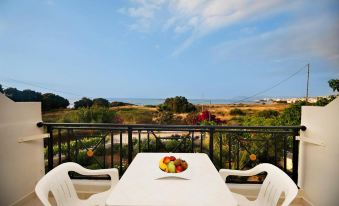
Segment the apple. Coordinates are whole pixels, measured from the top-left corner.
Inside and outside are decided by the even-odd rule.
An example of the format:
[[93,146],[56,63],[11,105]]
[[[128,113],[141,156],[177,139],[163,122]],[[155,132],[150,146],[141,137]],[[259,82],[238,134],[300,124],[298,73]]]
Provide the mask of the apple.
[[170,173],[175,173],[176,172],[176,168],[173,161],[170,161],[167,166],[169,174]]
[[169,156],[165,156],[163,160],[163,163],[168,164],[171,160]]
[[183,170],[186,170],[188,166],[187,162],[183,160],[182,159],[181,168],[182,166]]
[[175,166],[181,165],[182,161],[181,159],[176,159],[174,162]]
[[176,166],[176,173],[179,173],[183,171],[183,170],[182,166],[178,165],[180,166]]
[[174,156],[170,156],[170,160],[173,161],[177,160],[176,159]]

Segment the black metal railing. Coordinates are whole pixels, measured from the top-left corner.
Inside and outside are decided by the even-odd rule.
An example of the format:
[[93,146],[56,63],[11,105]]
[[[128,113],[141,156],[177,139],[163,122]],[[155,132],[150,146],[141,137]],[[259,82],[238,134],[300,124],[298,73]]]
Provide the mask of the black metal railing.
[[[121,176],[138,152],[200,152],[207,153],[217,169],[223,168],[240,169],[248,169],[253,167],[257,164],[265,162],[271,163],[279,167],[287,173],[296,183],[298,178],[298,161],[299,143],[296,138],[301,130],[307,130],[304,126],[218,126],[182,125],[132,125],[97,123],[40,123],[36,124],[40,127],[45,126],[50,137],[45,139],[45,152],[46,166],[47,172],[63,162],[74,161],[90,169],[107,168],[118,168]],[[247,179],[230,179],[229,182],[260,182],[260,176],[253,180]]]

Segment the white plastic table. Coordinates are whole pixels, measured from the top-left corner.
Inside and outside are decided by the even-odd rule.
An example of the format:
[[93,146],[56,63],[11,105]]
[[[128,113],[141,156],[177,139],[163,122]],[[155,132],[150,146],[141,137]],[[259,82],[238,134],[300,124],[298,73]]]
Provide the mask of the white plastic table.
[[[220,176],[218,172],[206,154],[200,153],[139,153],[135,158],[109,196],[106,202],[106,206],[153,206],[157,205],[174,206],[180,205],[189,206],[222,206],[235,206],[237,203],[227,186]],[[182,173],[188,172],[183,176],[188,179],[176,178],[178,177],[156,179],[163,173],[159,168],[159,159],[167,155],[172,155],[176,157],[180,157],[188,162],[188,169]]]

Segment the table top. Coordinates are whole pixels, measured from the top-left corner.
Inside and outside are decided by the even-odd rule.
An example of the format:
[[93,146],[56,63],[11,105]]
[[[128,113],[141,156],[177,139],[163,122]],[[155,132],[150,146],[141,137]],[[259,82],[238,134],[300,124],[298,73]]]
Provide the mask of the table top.
[[[187,206],[192,205],[197,206],[201,205],[230,206],[235,206],[237,203],[229,189],[206,154],[202,153],[138,153],[118,183],[112,191],[107,200],[105,205],[112,206],[130,206],[145,205],[152,206],[159,205],[172,206],[183,205]],[[160,173],[164,173],[159,168],[159,161],[162,157],[170,155],[186,160],[188,164],[187,170],[183,172],[185,179],[175,177],[163,178],[158,178]]]

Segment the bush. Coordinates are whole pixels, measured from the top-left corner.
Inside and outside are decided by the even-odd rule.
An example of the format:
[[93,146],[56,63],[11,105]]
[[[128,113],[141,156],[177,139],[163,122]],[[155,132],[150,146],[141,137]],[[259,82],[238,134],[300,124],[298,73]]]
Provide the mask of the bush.
[[110,106],[112,107],[127,106],[133,106],[134,104],[127,103],[123,102],[113,101],[115,102],[111,102]]
[[143,109],[132,107],[130,108],[120,108],[116,110],[117,114],[122,118],[124,123],[131,124],[149,124],[154,123],[153,121],[154,113],[156,113],[147,109]]
[[91,107],[93,105],[93,101],[91,99],[84,97],[83,98],[75,102],[74,103],[74,108],[77,109],[83,107]]
[[74,108],[76,109],[84,107],[90,107],[94,106],[99,107],[109,107],[110,105],[109,101],[103,98],[96,98],[92,100],[86,97],[83,97],[83,98],[75,102],[74,103]]
[[241,116],[245,115],[245,111],[244,113],[241,109],[235,108],[230,110],[229,114],[235,116],[236,115],[240,115]]
[[158,106],[156,105],[144,105],[144,107],[152,108],[156,108]]
[[159,112],[157,117],[156,118],[156,122],[159,124],[171,124],[173,122],[174,118],[174,116],[172,112],[164,111],[160,112]]
[[196,112],[192,112],[188,114],[185,119],[185,123],[189,125],[196,125],[198,122],[198,118],[199,114]]
[[317,106],[325,106],[336,98],[336,97],[335,95],[331,95],[331,96],[323,98],[323,97],[318,98],[316,103],[314,104]]
[[184,113],[196,111],[196,107],[191,103],[184,97],[180,96],[177,96],[173,98],[167,98],[163,104],[159,105],[159,110],[161,111],[165,111],[177,113]]
[[216,125],[221,124],[226,122],[224,121],[223,121],[219,118],[218,118],[210,112],[207,110],[204,111],[200,114],[198,115],[196,120],[196,124],[203,125]]
[[288,108],[284,109],[281,115],[279,116],[278,121],[279,125],[284,125],[289,126],[296,125],[300,125],[301,121],[301,107],[307,105],[308,105],[305,101],[301,101],[290,105]]
[[66,114],[61,121],[61,122],[72,123],[122,123],[123,120],[118,116],[116,112],[108,109],[109,108],[103,107],[99,107],[93,106],[95,107],[86,108],[84,107]]
[[94,99],[93,100],[93,105],[91,106],[105,107],[109,107],[110,105],[109,101],[103,98],[96,98]]
[[259,117],[267,118],[271,118],[279,116],[279,112],[274,110],[261,110],[263,111],[259,111],[257,115]]

